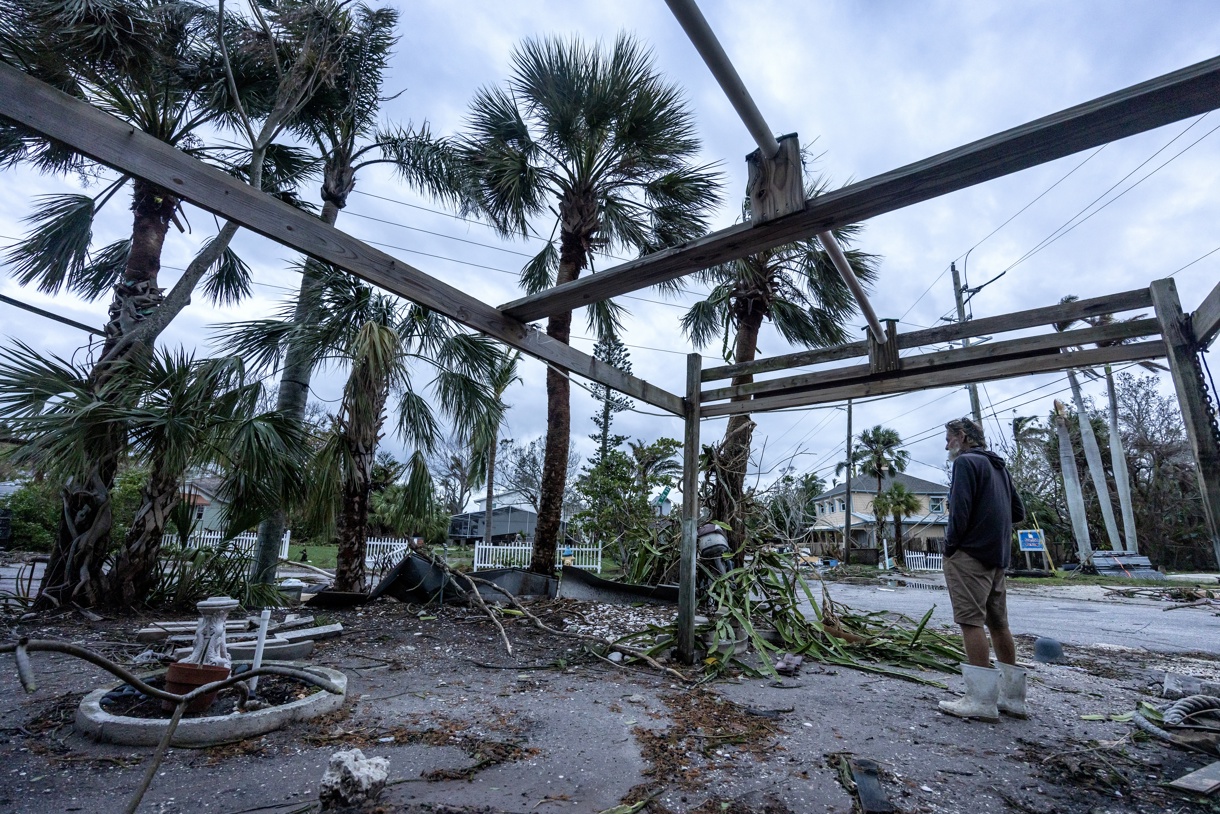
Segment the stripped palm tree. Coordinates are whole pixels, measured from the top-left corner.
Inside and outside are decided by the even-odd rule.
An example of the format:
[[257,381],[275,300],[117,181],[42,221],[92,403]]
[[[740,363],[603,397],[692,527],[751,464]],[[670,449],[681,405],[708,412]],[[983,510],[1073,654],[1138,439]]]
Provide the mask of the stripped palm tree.
[[486,480],[485,531],[485,543],[490,546],[493,539],[493,501],[496,465],[496,457],[500,428],[507,405],[503,403],[504,394],[513,383],[522,381],[517,372],[521,354],[517,351],[503,356],[495,363],[488,376],[488,385],[492,396],[500,406],[500,412],[488,412],[475,428],[472,441],[473,452],[471,465],[474,473],[485,473]]
[[892,518],[894,533],[894,556],[898,567],[905,567],[905,551],[902,533],[903,525],[903,518],[914,514],[923,508],[919,498],[902,483],[895,481],[885,491],[880,493],[873,501],[873,511],[878,520],[887,516]]
[[[287,303],[280,318],[221,326],[231,335],[223,342],[228,349],[262,367],[274,367],[294,342],[307,349],[310,367],[331,362],[349,371],[339,411],[328,435],[312,463],[309,501],[311,525],[337,536],[339,545],[335,588],[350,591],[364,591],[364,556],[373,468],[389,405],[395,412],[394,432],[414,451],[410,459],[402,514],[419,518],[432,516],[433,487],[426,460],[442,434],[438,412],[450,421],[458,434],[469,436],[482,422],[502,415],[503,406],[488,389],[489,374],[501,363],[501,347],[486,337],[458,332],[452,322],[429,310],[374,291],[348,275],[337,271],[322,280],[318,313],[326,318],[304,326],[293,322],[299,304]],[[432,376],[422,387],[416,379],[425,370]],[[437,407],[423,394],[430,391]]]
[[[397,39],[398,12],[390,8],[371,8],[362,3],[345,9],[351,23],[336,54],[336,79],[310,98],[291,127],[310,146],[322,166],[320,220],[333,226],[355,188],[359,171],[380,164],[389,164],[408,184],[442,202],[456,204],[461,198],[464,185],[462,167],[443,140],[433,139],[426,124],[418,128],[382,123],[379,118],[384,77]],[[277,408],[293,420],[303,421],[312,372],[310,351],[306,344],[289,342],[282,368],[277,398]],[[286,513],[281,509],[274,512],[260,524],[254,571],[261,581],[273,580],[279,543],[286,525]],[[304,263],[294,322],[303,326],[317,320],[322,279],[329,273],[324,265],[312,260]]]
[[[693,116],[679,90],[661,77],[648,50],[628,35],[619,35],[609,49],[560,38],[528,39],[512,53],[513,72],[505,88],[483,88],[473,98],[463,148],[472,169],[479,208],[504,236],[528,236],[533,232],[531,221],[548,213],[556,215],[545,246],[521,271],[521,285],[530,294],[575,280],[593,265],[595,252],[623,247],[647,253],[687,241],[707,231],[707,214],[715,202],[719,177],[709,169],[692,163],[700,148]],[[570,436],[570,387],[567,370],[547,369],[547,431],[541,499],[531,569],[541,574],[553,572],[566,484]],[[620,309],[609,300],[589,307],[590,327],[598,337],[616,333]],[[549,316],[546,331],[550,338],[567,345],[571,334],[571,311]]]
[[[864,431],[858,436],[853,452],[854,463],[861,474],[875,478],[877,483],[874,504],[882,497],[883,478],[887,477],[895,478],[899,472],[904,472],[910,460],[910,452],[902,448],[901,436],[895,430],[878,425]],[[876,538],[880,540],[884,518],[881,514],[874,511],[876,527]]]
[[[850,337],[843,323],[856,312],[856,302],[816,237],[777,247],[702,271],[693,277],[712,288],[706,299],[693,305],[682,321],[683,329],[697,348],[720,340],[725,360],[734,363],[752,362],[757,356],[763,323],[770,322],[783,341],[808,348],[844,344]],[[745,517],[740,508],[755,426],[748,413],[730,416],[722,441],[715,451],[717,475],[709,508],[713,516],[731,524],[735,548],[744,541]],[[850,249],[845,254],[857,277],[867,284],[876,278],[876,256]],[[838,241],[846,243],[859,233],[859,225],[833,230]],[[825,180],[806,188],[807,199],[826,192]],[[737,386],[753,382],[752,373],[734,376],[730,385]],[[748,200],[742,218],[749,219]]]

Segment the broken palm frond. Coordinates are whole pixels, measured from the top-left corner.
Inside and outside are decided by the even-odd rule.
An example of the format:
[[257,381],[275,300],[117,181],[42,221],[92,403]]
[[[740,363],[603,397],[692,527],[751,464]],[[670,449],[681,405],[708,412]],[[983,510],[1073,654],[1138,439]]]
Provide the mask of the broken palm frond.
[[[942,687],[941,683],[902,670],[927,670],[955,674],[965,654],[949,636],[928,630],[931,609],[917,622],[904,616],[882,612],[860,614],[831,599],[824,583],[820,605],[804,577],[785,558],[773,552],[758,551],[751,562],[712,581],[704,605],[711,610],[708,624],[699,630],[708,649],[704,664],[706,677],[714,678],[735,667],[752,676],[776,676],[772,655],[787,652],[824,663]],[[737,658],[736,644],[744,638],[752,645],[762,663],[758,668]],[[661,640],[649,653],[669,646],[663,634],[673,634],[675,628],[656,628],[626,637],[625,641],[661,634]]]
[[159,559],[153,587],[147,600],[148,606],[190,609],[200,600],[213,596],[231,596],[237,598],[244,607],[277,607],[283,603],[278,587],[251,582],[249,578],[254,557],[228,540],[215,548],[203,547],[165,550]]

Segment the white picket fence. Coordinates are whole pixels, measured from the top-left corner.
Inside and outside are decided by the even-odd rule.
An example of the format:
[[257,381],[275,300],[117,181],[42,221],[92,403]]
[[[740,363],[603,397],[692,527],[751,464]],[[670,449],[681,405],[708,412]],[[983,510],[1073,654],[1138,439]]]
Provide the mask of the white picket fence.
[[[257,546],[257,532],[244,532],[228,540],[220,532],[210,531],[193,533],[187,540],[187,547],[196,548],[217,548],[226,543],[247,555],[253,557]],[[291,530],[286,530],[282,538],[279,553],[279,558],[287,558],[289,553],[289,547],[291,536]],[[168,533],[163,536],[162,546],[178,546],[181,541],[177,534]]]
[[936,552],[905,551],[905,562],[908,570],[917,571],[943,571],[943,554]]
[[[404,538],[383,538],[369,537],[366,542],[366,551],[365,562],[367,567],[372,568],[381,565],[395,565],[409,550],[411,540]],[[220,532],[200,532],[188,538],[187,545],[194,548],[217,548],[226,541]],[[257,532],[243,532],[229,541],[231,546],[253,558],[257,543]],[[291,536],[291,530],[285,530],[278,555],[282,559],[288,559]],[[176,535],[168,534],[163,539],[163,545],[178,545],[179,539]]]
[[[523,543],[489,546],[484,542],[476,542],[473,567],[477,570],[493,568],[516,567],[524,568],[528,567],[532,558],[533,547],[531,543]],[[556,553],[556,567],[562,565],[565,558],[570,556],[575,567],[600,573],[602,555],[601,546],[584,546],[566,547],[560,546]]]

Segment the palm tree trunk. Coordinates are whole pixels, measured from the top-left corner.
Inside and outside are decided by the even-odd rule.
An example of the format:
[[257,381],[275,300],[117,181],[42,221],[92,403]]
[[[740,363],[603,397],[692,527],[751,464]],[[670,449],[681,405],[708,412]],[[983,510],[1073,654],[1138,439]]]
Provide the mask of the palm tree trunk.
[[[730,543],[734,550],[740,552],[745,541],[745,517],[741,507],[745,480],[752,444],[752,433],[756,425],[748,413],[731,416],[719,449],[720,468],[712,503],[709,507],[713,512],[713,518],[730,524]],[[750,362],[756,358],[759,332],[765,315],[765,309],[761,307],[746,308],[739,318],[734,347],[734,363]],[[754,382],[752,373],[734,376],[730,384],[736,386]],[[736,401],[746,400],[748,395],[732,399]]]
[[141,504],[126,535],[123,546],[112,568],[104,577],[104,604],[115,609],[136,607],[145,600],[153,587],[155,571],[167,520],[181,498],[181,482],[176,473],[169,473],[162,467],[157,467],[141,491]]
[[1058,438],[1059,456],[1068,511],[1075,537],[1079,561],[1082,566],[1090,564],[1092,560],[1092,549],[1080,480],[1066,420],[1063,416],[1056,416],[1054,421]]
[[895,557],[897,564],[900,568],[905,568],[905,553],[902,532],[902,513],[896,513],[893,518],[894,523],[895,551]]
[[[293,423],[300,424],[304,421],[312,372],[312,361],[301,343],[290,341],[286,353],[277,395],[277,410]],[[287,524],[287,512],[282,508],[259,524],[252,579],[256,583],[270,584],[275,581],[281,543]],[[294,325],[306,325],[316,320],[322,284],[321,269],[312,262],[306,262],[293,318]],[[326,200],[321,215],[322,221],[330,225],[335,225],[340,208],[333,200]]]
[[[346,426],[343,431],[351,463],[351,469],[343,484],[342,503],[337,523],[338,546],[335,583],[335,590],[361,592],[365,590],[366,572],[365,560],[372,477],[385,402],[388,396],[388,386],[383,386],[368,403],[357,408],[354,404],[345,405]],[[358,380],[359,372],[354,370],[348,381]]]
[[1068,371],[1068,376],[1074,402],[1078,416],[1082,443],[1091,480],[1093,481],[1110,544],[1112,550],[1119,551],[1123,550],[1114,513],[1099,447],[1089,416],[1086,412],[1078,380],[1074,371]]
[[493,543],[493,499],[496,456],[496,446],[498,433],[493,432],[488,457],[485,515],[485,544],[490,547]]
[[[566,486],[570,439],[570,384],[567,371],[548,366],[546,377],[547,407],[547,431],[540,488],[538,514],[530,568],[535,573],[549,575],[554,574],[556,552],[559,541],[564,494]],[[559,265],[556,277],[556,286],[577,279],[587,260],[588,241],[596,227],[596,203],[585,201],[586,212],[571,213],[572,203],[561,204],[562,227]],[[547,335],[564,344],[570,343],[571,311],[551,316],[547,324]],[[568,226],[573,219],[591,224],[588,232]]]
[[1123,523],[1125,550],[1129,553],[1138,553],[1137,534],[1133,506],[1129,473],[1118,422],[1118,408],[1114,380],[1111,365],[1105,365],[1105,371],[1107,386],[1109,421],[1109,440],[1112,464]]

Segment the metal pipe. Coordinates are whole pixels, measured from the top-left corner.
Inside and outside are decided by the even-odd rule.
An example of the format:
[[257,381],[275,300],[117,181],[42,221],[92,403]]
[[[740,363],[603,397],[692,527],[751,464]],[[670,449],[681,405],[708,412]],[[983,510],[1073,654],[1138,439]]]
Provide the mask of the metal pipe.
[[671,11],[710,70],[765,157],[771,159],[779,152],[780,146],[720,43],[694,0],[665,0]]
[[872,333],[878,344],[884,344],[887,340],[887,334],[877,317],[860,282],[852,270],[841,247],[830,231],[824,231],[817,234],[820,242],[837,270],[857,301]]

